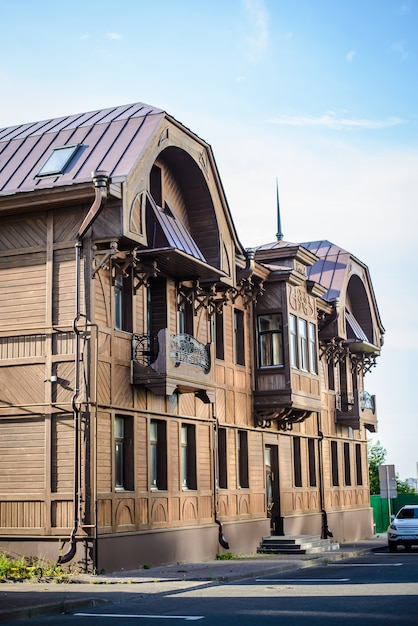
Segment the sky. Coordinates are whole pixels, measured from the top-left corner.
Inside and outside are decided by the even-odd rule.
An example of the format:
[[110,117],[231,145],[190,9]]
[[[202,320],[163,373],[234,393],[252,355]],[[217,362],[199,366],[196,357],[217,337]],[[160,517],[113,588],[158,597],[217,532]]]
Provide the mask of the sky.
[[366,375],[365,388],[377,398],[378,433],[369,436],[372,443],[380,442],[387,452],[386,463],[393,464],[400,478],[417,477],[418,449],[418,425],[415,387],[418,383],[418,299],[416,257],[418,235],[418,0],[160,0],[154,3],[147,0],[70,0],[64,3],[48,0],[0,0],[1,27],[0,50],[0,128],[139,101],[165,110],[211,145],[240,241],[246,248],[274,241],[277,230],[276,178],[279,186],[282,229],[285,241],[298,242],[327,239],[351,252],[369,267],[382,322],[386,330],[384,346],[376,368]]

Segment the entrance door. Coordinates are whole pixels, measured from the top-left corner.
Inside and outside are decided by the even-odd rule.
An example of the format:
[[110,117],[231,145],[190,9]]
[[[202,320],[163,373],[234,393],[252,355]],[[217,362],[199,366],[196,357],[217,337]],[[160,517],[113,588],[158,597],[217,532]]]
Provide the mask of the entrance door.
[[270,523],[271,533],[274,535],[283,535],[283,520],[280,513],[280,494],[279,487],[278,464],[278,445],[265,445],[265,462],[266,484],[266,502],[267,514],[270,519]]

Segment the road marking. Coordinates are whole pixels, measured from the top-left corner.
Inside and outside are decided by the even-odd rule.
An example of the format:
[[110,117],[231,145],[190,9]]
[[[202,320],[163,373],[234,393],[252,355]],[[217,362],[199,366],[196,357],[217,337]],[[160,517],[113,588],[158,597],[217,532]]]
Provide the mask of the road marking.
[[157,615],[135,614],[123,614],[85,613],[79,613],[74,613],[74,616],[90,617],[109,618],[129,618],[164,619],[179,619],[187,621],[196,621],[204,618],[204,616],[191,616],[169,615]]
[[256,582],[272,583],[273,582],[347,582],[351,579],[347,578],[296,578],[292,579],[288,578],[276,579],[256,579]]
[[343,563],[333,562],[326,565],[330,566],[328,565],[334,565],[340,567],[383,567],[381,566],[394,567],[401,566],[404,564],[402,563],[357,563],[359,564],[353,563],[354,564],[348,563]]

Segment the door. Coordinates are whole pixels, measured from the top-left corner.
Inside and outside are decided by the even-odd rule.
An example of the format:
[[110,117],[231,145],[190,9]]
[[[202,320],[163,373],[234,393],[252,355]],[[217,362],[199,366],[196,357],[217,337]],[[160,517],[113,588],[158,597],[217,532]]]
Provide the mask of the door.
[[266,505],[267,515],[270,519],[270,526],[272,535],[283,535],[283,520],[280,513],[280,495],[278,469],[278,445],[266,445],[265,450],[266,499]]

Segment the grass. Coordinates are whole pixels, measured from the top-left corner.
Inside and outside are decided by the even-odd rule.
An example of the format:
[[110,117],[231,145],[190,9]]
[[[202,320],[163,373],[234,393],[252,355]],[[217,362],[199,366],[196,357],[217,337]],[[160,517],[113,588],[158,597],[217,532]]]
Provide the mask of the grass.
[[69,578],[68,573],[65,573],[59,565],[40,559],[21,556],[13,558],[3,552],[0,552],[0,582],[29,580],[28,581],[51,579],[57,582],[68,582]]

